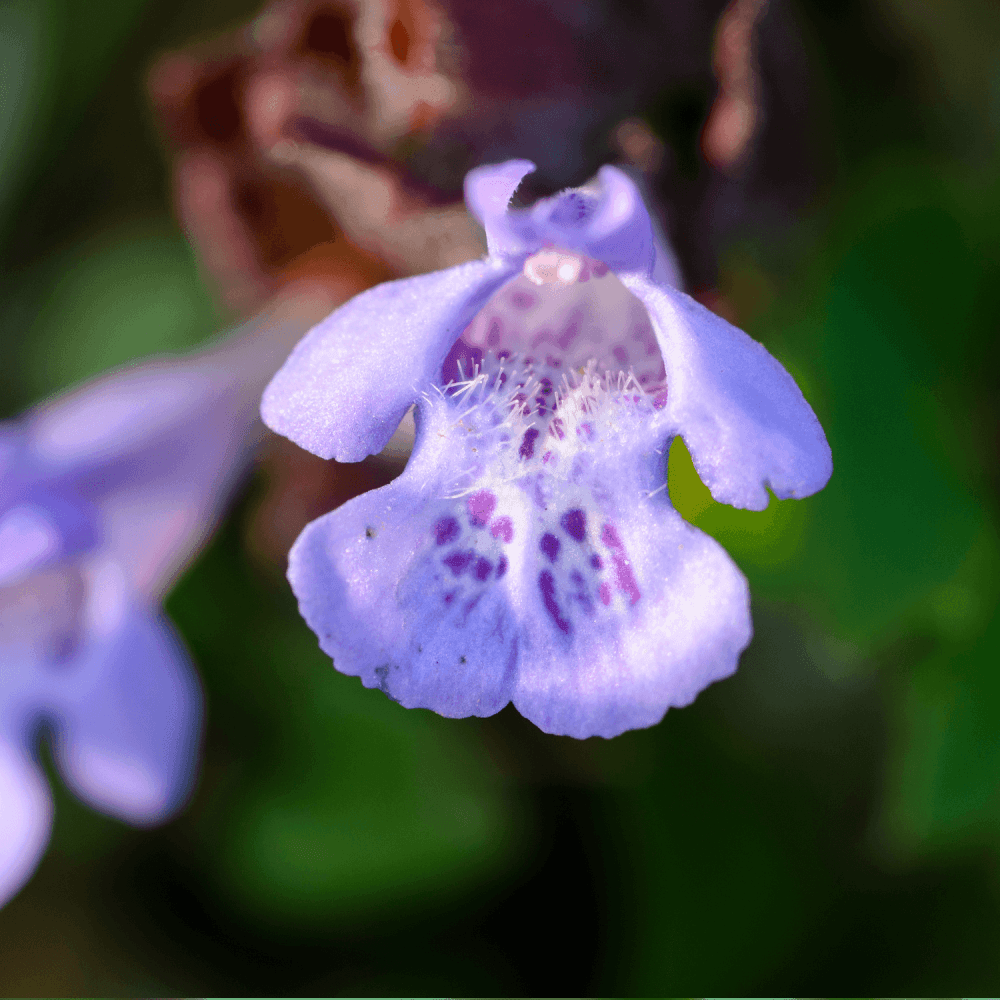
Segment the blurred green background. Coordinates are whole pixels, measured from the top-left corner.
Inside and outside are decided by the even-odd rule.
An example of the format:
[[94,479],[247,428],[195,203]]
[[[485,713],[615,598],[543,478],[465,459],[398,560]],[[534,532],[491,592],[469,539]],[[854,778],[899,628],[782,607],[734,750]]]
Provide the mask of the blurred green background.
[[[671,491],[682,511],[726,546],[752,582],[756,636],[737,674],[650,730],[585,743],[543,735],[508,709],[495,719],[452,721],[401,708],[329,668],[283,585],[250,562],[242,538],[257,482],[167,603],[204,676],[209,714],[202,778],[190,809],[168,827],[142,834],[88,811],[59,790],[53,844],[33,880],[0,914],[0,992],[8,995],[569,994],[994,995],[1000,986],[1000,694],[997,340],[1000,296],[1000,8],[986,0],[803,0],[795,8],[821,81],[831,137],[830,184],[779,245],[747,236],[724,249],[719,283],[747,328],[792,370],[828,432],[837,472],[822,495],[752,514],[713,505],[680,446],[671,454]],[[141,85],[152,55],[247,16],[249,4],[122,0],[97,8],[80,0],[4,0],[0,20],[0,415],[12,415],[38,398],[131,357],[186,348],[220,325],[169,207],[167,172]]]

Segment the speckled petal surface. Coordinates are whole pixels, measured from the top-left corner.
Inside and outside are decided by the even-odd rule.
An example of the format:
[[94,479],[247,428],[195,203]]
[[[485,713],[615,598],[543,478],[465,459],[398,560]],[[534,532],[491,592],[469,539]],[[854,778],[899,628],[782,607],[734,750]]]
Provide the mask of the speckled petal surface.
[[436,524],[447,516],[448,504],[418,493],[411,482],[401,480],[356,499],[306,527],[289,556],[289,577],[304,617],[339,670],[360,677],[366,686],[380,689],[406,707],[425,707],[449,717],[493,714],[510,701],[517,646],[511,617],[503,594],[494,594],[471,608],[469,596],[455,593],[447,604],[427,549]]
[[668,398],[665,419],[684,438],[698,472],[716,500],[739,508],[762,510],[768,505],[768,486],[779,499],[805,497],[824,487],[832,472],[832,456],[820,424],[792,377],[760,344],[683,293],[633,276],[621,275],[624,284],[645,306],[653,323],[666,368]]
[[[306,528],[290,554],[289,576],[303,615],[338,668],[409,707],[426,707],[450,717],[493,714],[510,700],[544,731],[581,737],[610,735],[656,723],[670,705],[686,705],[705,685],[731,673],[751,634],[746,582],[722,548],[675,514],[662,487],[666,464],[648,435],[655,404],[637,388],[607,391],[585,383],[562,403],[563,436],[540,437],[500,420],[506,408],[501,399],[442,394],[423,403],[412,461],[399,479],[332,512]],[[607,442],[595,455],[591,441]]]
[[[545,732],[582,738],[593,736],[612,737],[625,731],[657,724],[669,707],[687,706],[707,685],[733,673],[752,633],[747,582],[725,552],[714,540],[686,523],[661,495],[634,504],[623,518],[589,519],[581,542],[564,536],[550,571],[526,574],[534,589],[535,614],[524,616],[525,633],[513,705]],[[586,568],[595,554],[607,567],[600,584],[593,585]],[[575,561],[575,569],[561,564]]]
[[0,734],[0,906],[4,905],[24,884],[32,874],[49,840],[53,809],[51,797],[42,772],[16,742],[10,742]]
[[441,364],[452,345],[488,298],[521,268],[490,259],[470,263],[436,273],[383,284],[355,297],[310,331],[298,345],[263,394],[261,413],[267,426],[321,457],[354,462],[383,449],[405,412],[427,386],[439,380]]

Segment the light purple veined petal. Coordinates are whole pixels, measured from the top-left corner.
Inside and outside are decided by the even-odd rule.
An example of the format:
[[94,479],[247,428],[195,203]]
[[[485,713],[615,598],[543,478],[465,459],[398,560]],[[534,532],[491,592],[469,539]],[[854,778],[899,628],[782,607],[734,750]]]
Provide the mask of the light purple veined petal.
[[321,457],[356,462],[383,449],[409,407],[426,389],[440,381],[440,367],[453,344],[489,297],[521,268],[488,258],[443,271],[383,284],[358,295],[313,328],[297,346],[264,393],[260,411],[267,426]]
[[769,487],[779,499],[805,497],[824,487],[832,472],[832,457],[823,430],[791,375],[758,343],[677,289],[654,285],[635,275],[620,275],[622,282],[647,308],[659,341],[666,368],[668,398],[663,420],[683,436],[698,472],[716,500],[742,509],[761,510],[767,507]]
[[0,907],[7,903],[28,880],[36,867],[49,840],[53,810],[51,796],[43,774],[21,746],[0,736]]
[[[535,614],[525,617],[523,648],[513,702],[518,711],[546,732],[582,738],[593,736],[612,737],[628,730],[657,724],[668,708],[686,706],[709,684],[733,673],[752,633],[747,582],[719,544],[682,520],[662,494],[636,504],[626,517],[578,520],[575,532],[581,542],[557,534],[561,546],[550,568],[542,565],[534,590]],[[589,558],[601,561],[601,573],[590,568]]]
[[153,609],[131,602],[115,579],[104,584],[100,578],[93,581],[89,637],[72,662],[63,665],[64,676],[52,685],[47,705],[56,729],[56,761],[69,787],[92,806],[136,825],[147,825],[167,819],[184,801],[191,789],[198,754],[202,708],[200,687],[187,656],[171,626]]
[[490,254],[513,255],[528,249],[510,230],[506,217],[510,201],[524,177],[535,170],[535,164],[527,160],[511,160],[499,165],[479,167],[466,174],[464,185],[465,202],[470,211],[483,226],[486,232]]
[[[341,672],[360,677],[366,687],[377,688],[407,708],[425,707],[448,717],[489,716],[500,710],[511,699],[517,655],[517,637],[504,593],[495,591],[476,601],[475,565],[467,566],[469,581],[461,581],[435,558],[449,542],[451,504],[439,500],[420,478],[407,473],[388,486],[355,499],[307,526],[290,552],[288,575],[302,614],[319,639],[320,645]],[[495,577],[499,560],[493,559],[488,570]],[[435,544],[435,525],[442,544]],[[472,581],[467,594],[461,583]]]

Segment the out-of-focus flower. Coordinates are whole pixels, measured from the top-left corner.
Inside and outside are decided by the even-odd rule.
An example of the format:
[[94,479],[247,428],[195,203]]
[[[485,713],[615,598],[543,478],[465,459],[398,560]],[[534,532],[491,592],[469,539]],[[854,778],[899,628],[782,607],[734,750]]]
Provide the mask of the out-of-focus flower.
[[[625,5],[583,0],[511,0],[501,5],[471,0],[273,0],[251,21],[223,37],[162,56],[150,73],[150,89],[163,131],[176,152],[174,178],[177,208],[215,286],[227,303],[248,313],[290,274],[336,272],[353,246],[397,277],[439,269],[477,256],[475,237],[460,206],[462,178],[470,168],[516,155],[531,157],[539,166],[539,189],[550,191],[581,181],[617,153],[631,158],[630,145],[617,141],[615,126],[659,101],[698,93],[710,104],[712,78],[712,35],[724,0],[638,0]],[[679,152],[662,152],[643,168],[663,169],[660,190],[669,209],[684,199],[671,165]],[[697,155],[692,131],[690,155]]]
[[195,770],[202,702],[195,673],[158,604],[170,583],[211,531],[248,459],[257,434],[256,404],[261,390],[289,346],[330,304],[328,296],[302,292],[282,300],[216,349],[191,358],[155,361],[108,375],[0,426],[0,905],[26,881],[48,841],[52,803],[33,750],[41,725],[51,727],[56,765],[72,790],[94,807],[138,826],[157,822],[169,816],[187,796]]
[[724,171],[734,166],[747,151],[758,124],[760,97],[752,43],[753,30],[765,7],[766,0],[732,0],[719,20],[713,62],[720,90],[702,134],[702,149],[709,163]]
[[266,424],[322,457],[355,462],[382,449],[409,407],[416,403],[417,441],[403,476],[308,525],[290,554],[289,577],[304,616],[337,666],[409,707],[428,707],[448,716],[491,715],[510,702],[545,731],[585,738],[655,724],[669,706],[687,704],[709,683],[732,672],[751,634],[746,581],[722,549],[675,513],[665,489],[667,448],[682,434],[702,478],[717,500],[753,510],[768,506],[768,487],[780,498],[805,496],[823,487],[832,469],[823,430],[789,374],[760,345],[674,288],[676,273],[632,182],[616,168],[603,168],[595,185],[563,192],[524,211],[507,210],[512,195],[532,164],[514,161],[470,173],[465,186],[469,207],[487,229],[490,257],[438,273],[381,285],[355,298],[314,329],[296,348],[265,392],[262,411]]

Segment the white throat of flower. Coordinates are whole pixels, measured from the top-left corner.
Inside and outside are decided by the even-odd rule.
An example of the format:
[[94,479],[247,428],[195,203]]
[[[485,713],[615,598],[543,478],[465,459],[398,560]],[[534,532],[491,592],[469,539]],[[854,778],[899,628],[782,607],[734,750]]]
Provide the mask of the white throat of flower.
[[446,388],[437,390],[437,398],[448,403],[448,423],[436,431],[463,445],[465,469],[452,489],[455,495],[472,488],[489,464],[489,477],[510,482],[540,470],[558,477],[573,476],[584,454],[602,447],[627,448],[638,424],[666,403],[663,361],[646,310],[603,264],[563,250],[554,249],[538,252],[525,262],[523,274],[495,295],[465,331],[459,345],[465,354]]

